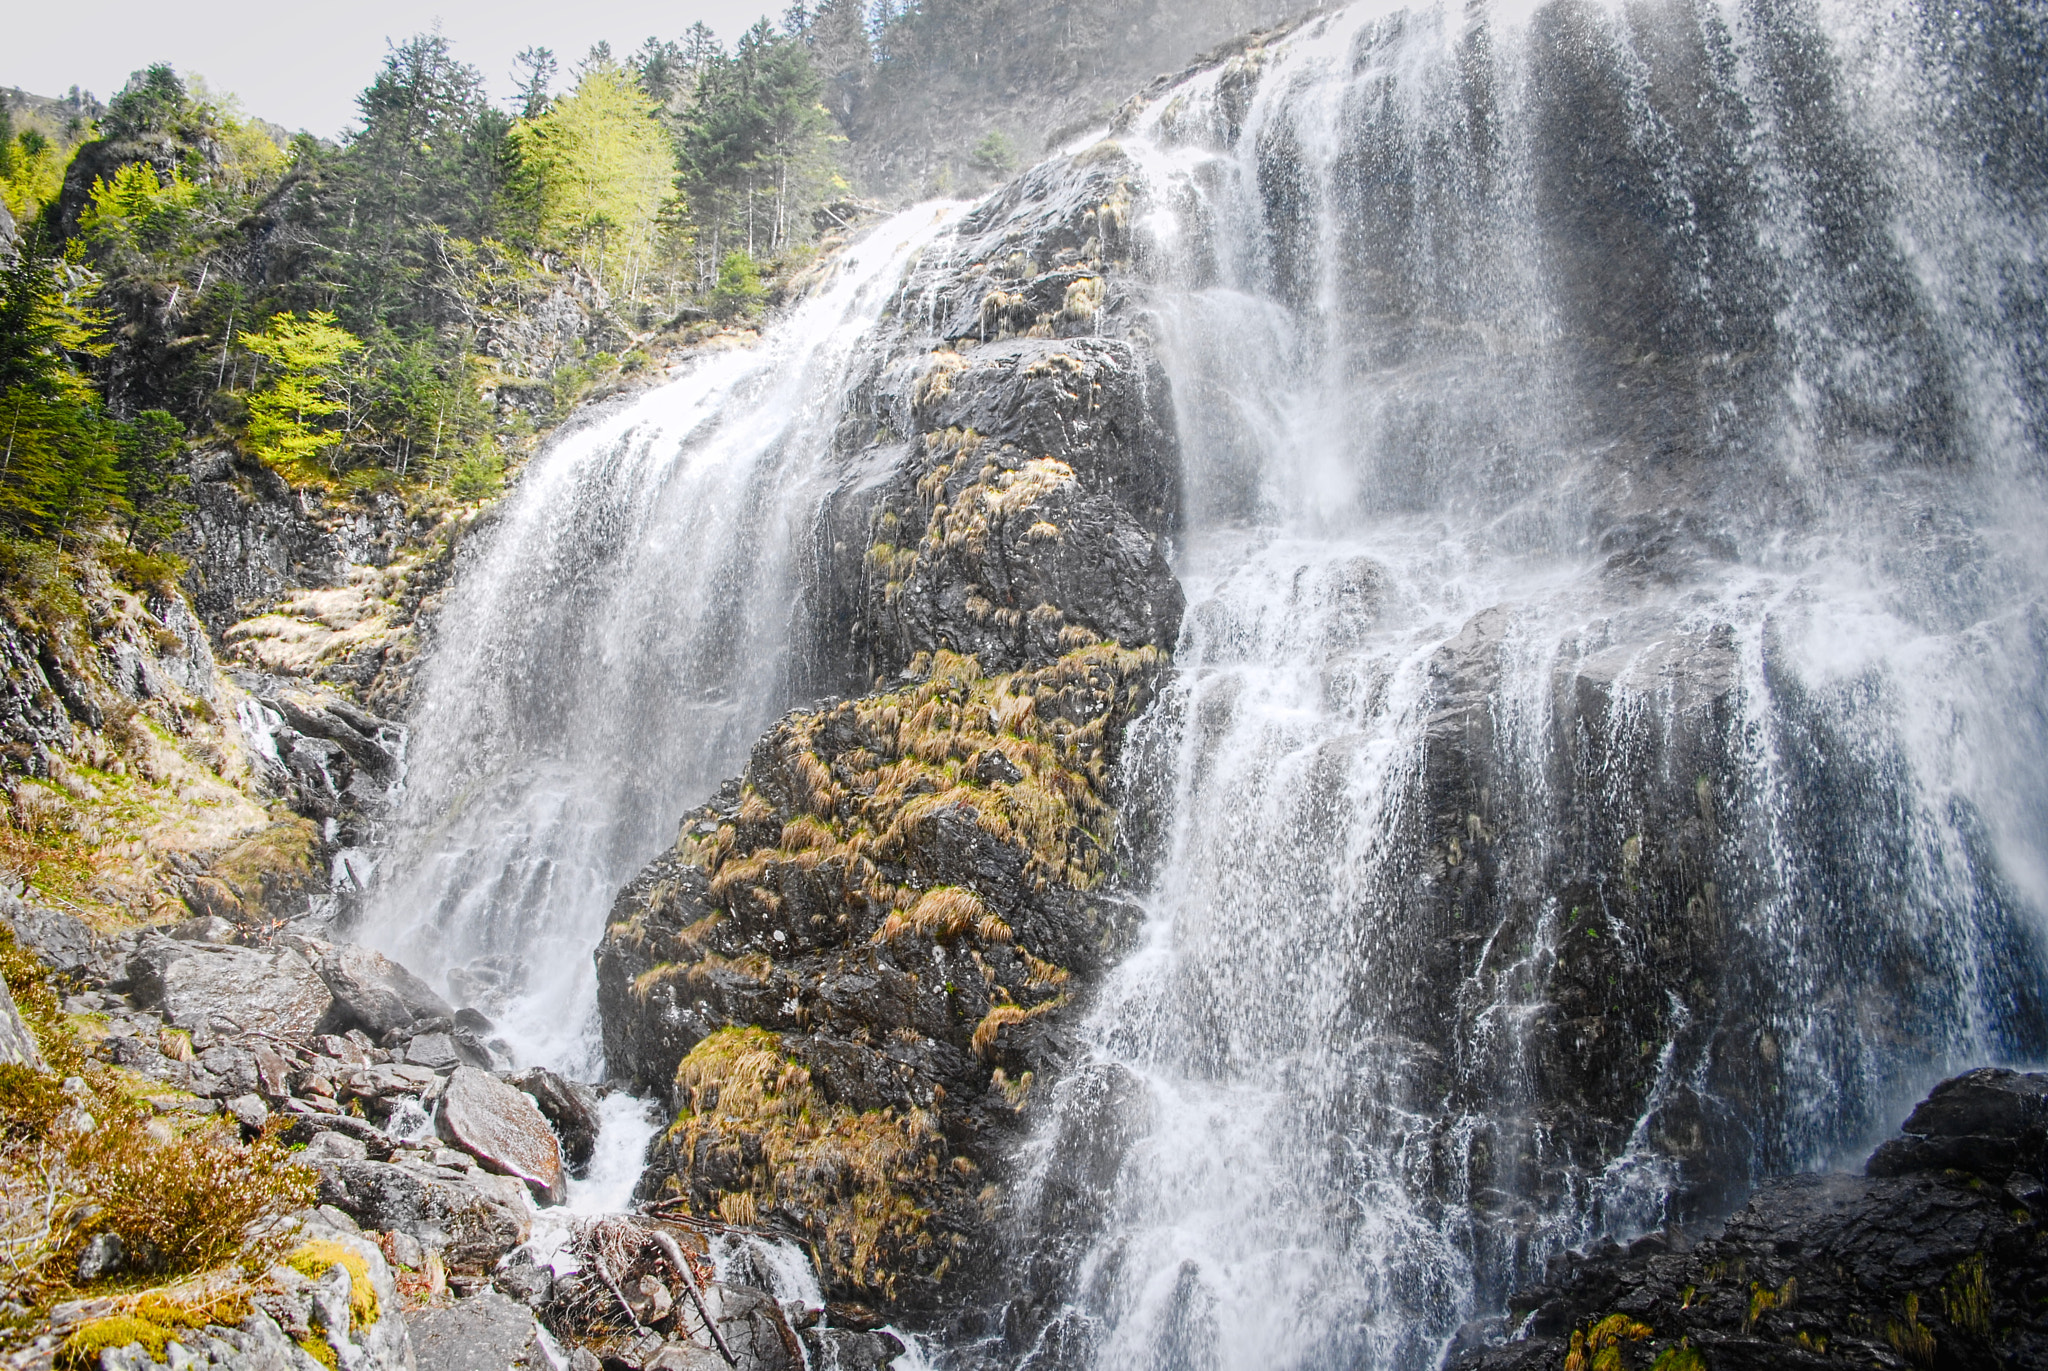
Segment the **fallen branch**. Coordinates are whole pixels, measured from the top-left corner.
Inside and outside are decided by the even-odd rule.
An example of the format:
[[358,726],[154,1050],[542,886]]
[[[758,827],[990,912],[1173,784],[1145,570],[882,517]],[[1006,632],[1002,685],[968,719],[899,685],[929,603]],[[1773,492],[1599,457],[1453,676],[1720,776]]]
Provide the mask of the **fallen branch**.
[[717,1350],[729,1366],[737,1368],[739,1364],[719,1333],[716,1321],[710,1315],[688,1261],[679,1246],[671,1236],[657,1229],[649,1229],[649,1233],[669,1264],[677,1271]]

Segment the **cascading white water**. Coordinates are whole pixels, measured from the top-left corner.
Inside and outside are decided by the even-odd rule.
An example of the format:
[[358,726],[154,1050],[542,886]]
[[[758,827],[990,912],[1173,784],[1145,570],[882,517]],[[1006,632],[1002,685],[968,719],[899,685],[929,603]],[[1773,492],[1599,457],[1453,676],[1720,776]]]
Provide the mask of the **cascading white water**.
[[1089,1062],[1063,1085],[1019,1208],[1046,1322],[1024,1365],[1183,1368],[1424,1367],[1561,1246],[1725,1204],[1756,1174],[1849,1160],[1943,1073],[2042,1054],[2048,852],[2048,561],[2042,545],[2048,179],[2024,154],[2048,110],[2038,10],[1668,2],[1632,6],[1349,8],[1154,99],[1123,140],[1145,173],[1152,333],[1179,403],[1190,526],[1176,563],[1190,603],[1172,692],[1134,740],[1127,771],[1162,825],[1143,943],[1099,993]]
[[393,845],[359,934],[491,1014],[519,1058],[594,1079],[603,1073],[595,1030],[592,955],[616,892],[670,837],[678,817],[741,768],[753,739],[787,705],[798,555],[829,473],[824,462],[856,361],[907,264],[952,216],[949,208],[922,206],[876,226],[835,264],[834,273],[755,347],[697,358],[672,382],[603,412],[538,456],[460,564],[417,686],[407,785]]

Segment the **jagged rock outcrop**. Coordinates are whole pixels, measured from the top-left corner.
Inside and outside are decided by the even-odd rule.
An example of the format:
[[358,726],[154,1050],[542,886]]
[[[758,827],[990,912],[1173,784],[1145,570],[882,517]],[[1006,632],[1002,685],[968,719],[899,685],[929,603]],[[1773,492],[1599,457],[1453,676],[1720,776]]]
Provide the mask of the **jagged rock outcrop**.
[[607,1057],[615,1077],[667,1100],[677,1118],[652,1151],[644,1196],[730,1223],[770,1223],[801,1233],[817,1254],[829,1290],[889,1309],[925,1309],[987,1271],[1010,1153],[1033,1095],[1063,1063],[1062,1019],[1136,926],[1137,912],[1120,896],[1117,772],[1125,731],[1157,693],[1184,606],[1165,553],[1179,514],[1177,456],[1168,389],[1142,341],[1124,334],[1127,300],[1112,275],[1127,246],[1129,164],[1111,147],[1040,170],[973,214],[906,282],[897,311],[906,336],[856,392],[839,429],[844,479],[824,514],[827,536],[814,602],[827,678],[873,684],[871,693],[794,712],[759,742],[745,774],[683,823],[678,842],[622,892],[598,958]]
[[1102,888],[1113,860],[1113,775],[1122,731],[1150,700],[1164,662],[1155,649],[1081,648],[1044,669],[984,678],[972,659],[944,654],[907,688],[790,717],[760,745],[745,779],[687,820],[677,849],[652,865],[622,894],[598,961],[609,1061],[619,1075],[668,1099],[680,1119],[653,1154],[642,1190],[739,1223],[775,1213],[810,1235],[836,1288],[879,1301],[929,1302],[946,1275],[984,1259],[982,1188],[1001,1172],[1035,1079],[1058,1065],[1057,1017],[1077,985],[1123,946],[1136,912]]
[[1985,1068],[1939,1085],[1906,1122],[1904,1135],[1874,1152],[1865,1175],[1799,1175],[1768,1182],[1724,1225],[1696,1244],[1682,1231],[1557,1258],[1543,1283],[1513,1296],[1510,1327],[1526,1319],[1526,1337],[1497,1347],[1471,1350],[1452,1361],[1459,1371],[1529,1371],[1571,1363],[1685,1371],[1847,1367],[2017,1368],[2048,1364],[2048,1321],[2041,1298],[2048,1285],[2048,1190],[2039,1177],[2048,1159],[2043,1130],[2048,1077]]

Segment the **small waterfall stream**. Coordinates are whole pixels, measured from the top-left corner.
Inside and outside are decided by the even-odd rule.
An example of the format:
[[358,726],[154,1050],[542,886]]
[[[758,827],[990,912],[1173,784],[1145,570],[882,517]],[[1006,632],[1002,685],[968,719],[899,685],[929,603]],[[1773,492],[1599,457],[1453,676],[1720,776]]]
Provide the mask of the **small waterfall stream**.
[[598,414],[539,456],[463,558],[418,683],[404,809],[361,934],[491,1014],[519,1059],[601,1079],[591,956],[618,888],[671,839],[677,818],[740,768],[756,735],[787,706],[799,559],[828,472],[823,467],[850,375],[906,265],[951,215],[927,205],[876,226],[759,346],[696,358],[678,378]]
[[2048,397],[2040,361],[2048,178],[2014,158],[2043,112],[2040,15],[2005,5],[1944,12],[1832,2],[1349,8],[1156,97],[1119,136],[1146,173],[1153,334],[1179,404],[1190,527],[1175,566],[1189,595],[1174,688],[1134,744],[1134,801],[1160,816],[1144,941],[1099,994],[1088,1064],[1066,1079],[1020,1206],[1026,1284],[1056,1313],[1023,1364],[1128,1369],[1425,1367],[1560,1247],[1713,1211],[1762,1174],[1853,1161],[1938,1077],[1974,1063],[2042,1058],[2048,843],[2048,561],[2040,539]]

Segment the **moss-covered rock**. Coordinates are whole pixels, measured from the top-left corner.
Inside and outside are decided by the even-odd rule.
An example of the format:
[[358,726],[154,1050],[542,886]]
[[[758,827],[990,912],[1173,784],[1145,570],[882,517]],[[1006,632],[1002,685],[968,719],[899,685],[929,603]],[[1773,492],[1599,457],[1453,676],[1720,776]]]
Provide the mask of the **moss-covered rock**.
[[1125,727],[1149,702],[1166,665],[1159,651],[1095,643],[1039,669],[984,676],[975,659],[940,652],[903,688],[789,716],[758,745],[745,778],[685,822],[675,849],[653,864],[622,894],[598,959],[608,1058],[638,1089],[665,1094],[680,1115],[654,1156],[645,1191],[735,1223],[777,1218],[810,1237],[836,1289],[882,1304],[923,1304],[952,1273],[975,1267],[996,1196],[989,1188],[1036,1080],[1057,1060],[1057,1031],[1075,970],[1090,972],[1118,950],[1133,913],[1107,890],[1115,833],[1112,770]]

